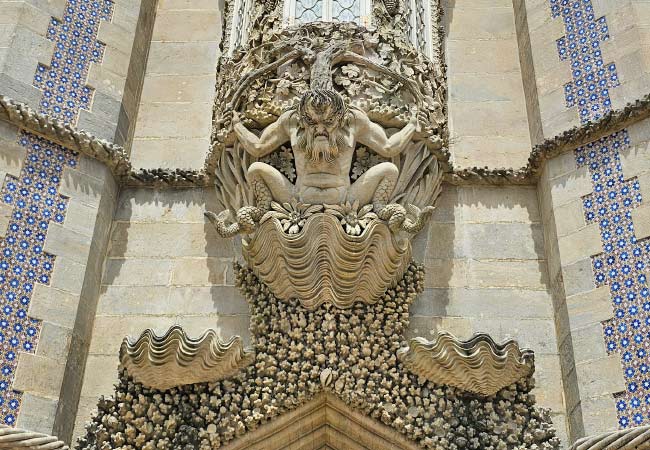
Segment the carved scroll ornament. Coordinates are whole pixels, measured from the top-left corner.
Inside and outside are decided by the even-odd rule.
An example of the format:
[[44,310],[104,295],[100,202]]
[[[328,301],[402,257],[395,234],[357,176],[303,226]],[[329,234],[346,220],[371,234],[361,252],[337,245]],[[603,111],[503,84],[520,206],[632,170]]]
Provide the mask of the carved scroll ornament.
[[120,362],[134,380],[150,388],[164,390],[177,386],[205,382],[214,382],[230,376],[247,366],[254,359],[254,353],[244,349],[241,338],[237,335],[226,342],[221,341],[214,330],[208,330],[199,339],[192,339],[178,326],[173,326],[163,336],[159,336],[151,329],[145,330],[140,337],[134,340],[129,337],[125,338],[120,349]]

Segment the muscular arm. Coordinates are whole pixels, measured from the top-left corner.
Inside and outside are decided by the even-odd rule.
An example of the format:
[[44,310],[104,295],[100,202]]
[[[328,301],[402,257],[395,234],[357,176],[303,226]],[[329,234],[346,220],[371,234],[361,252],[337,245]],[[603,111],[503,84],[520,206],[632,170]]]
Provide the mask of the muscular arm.
[[256,157],[262,157],[270,153],[289,140],[290,136],[287,130],[287,125],[291,117],[292,112],[285,112],[279,117],[277,121],[268,126],[262,133],[260,137],[258,137],[244,126],[241,122],[234,123],[234,130],[240,143],[243,145],[247,152]]
[[370,120],[366,114],[362,112],[355,112],[357,139],[361,144],[365,145],[379,154],[384,157],[392,157],[401,153],[410,141],[416,129],[416,122],[412,120],[402,129],[388,138],[383,128]]

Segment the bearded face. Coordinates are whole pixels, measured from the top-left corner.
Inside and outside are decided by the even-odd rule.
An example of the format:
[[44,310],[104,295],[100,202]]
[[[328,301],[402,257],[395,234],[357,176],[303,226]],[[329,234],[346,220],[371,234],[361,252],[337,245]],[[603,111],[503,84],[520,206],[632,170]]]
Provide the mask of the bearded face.
[[347,109],[341,96],[333,90],[312,90],[305,93],[301,99],[298,109],[300,128],[298,135],[298,146],[306,152],[312,161],[324,160],[330,162],[337,157],[340,145],[343,141]]

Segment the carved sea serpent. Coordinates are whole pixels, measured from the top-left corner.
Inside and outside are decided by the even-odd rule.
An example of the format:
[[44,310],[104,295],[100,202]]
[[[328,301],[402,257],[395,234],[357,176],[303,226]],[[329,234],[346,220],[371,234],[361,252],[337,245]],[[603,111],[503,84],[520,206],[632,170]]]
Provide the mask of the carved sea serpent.
[[430,218],[435,208],[429,205],[422,210],[415,205],[409,204],[405,207],[396,203],[391,203],[380,209],[377,214],[378,218],[387,222],[391,231],[395,233],[401,230],[412,234],[416,234],[422,230]]
[[15,449],[38,450],[69,450],[69,448],[64,442],[59,440],[57,437],[44,434],[6,426],[7,425],[0,425],[0,449]]
[[264,210],[253,206],[244,206],[238,210],[236,220],[232,222],[232,213],[229,209],[225,210],[218,214],[207,210],[204,214],[215,227],[220,236],[224,238],[228,238],[233,237],[240,233],[247,234],[254,232],[259,222],[264,214]]

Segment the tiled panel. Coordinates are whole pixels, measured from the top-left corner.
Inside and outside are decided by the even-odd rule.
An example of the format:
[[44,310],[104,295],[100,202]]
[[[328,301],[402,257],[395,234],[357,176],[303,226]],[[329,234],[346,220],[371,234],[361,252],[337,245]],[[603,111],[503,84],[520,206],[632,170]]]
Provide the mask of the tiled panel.
[[[27,313],[35,283],[48,285],[56,257],[44,252],[43,248],[50,223],[63,223],[68,200],[58,192],[63,169],[77,165],[77,155],[57,145],[25,132],[19,138],[19,143],[26,148],[26,159],[19,178],[7,176],[1,193],[2,201],[13,208],[7,234],[0,242],[0,344],[2,354],[0,373],[0,422],[10,425],[14,424],[20,411],[21,393],[12,389],[18,351],[35,352],[38,341],[40,322],[29,317]],[[113,1],[68,0],[63,19],[53,18],[48,29],[48,38],[55,43],[55,51],[49,66],[38,65],[33,84],[43,92],[39,111],[65,123],[75,124],[81,109],[90,109],[93,90],[85,86],[90,62],[101,62],[104,45],[96,40],[100,21],[111,19]]]

